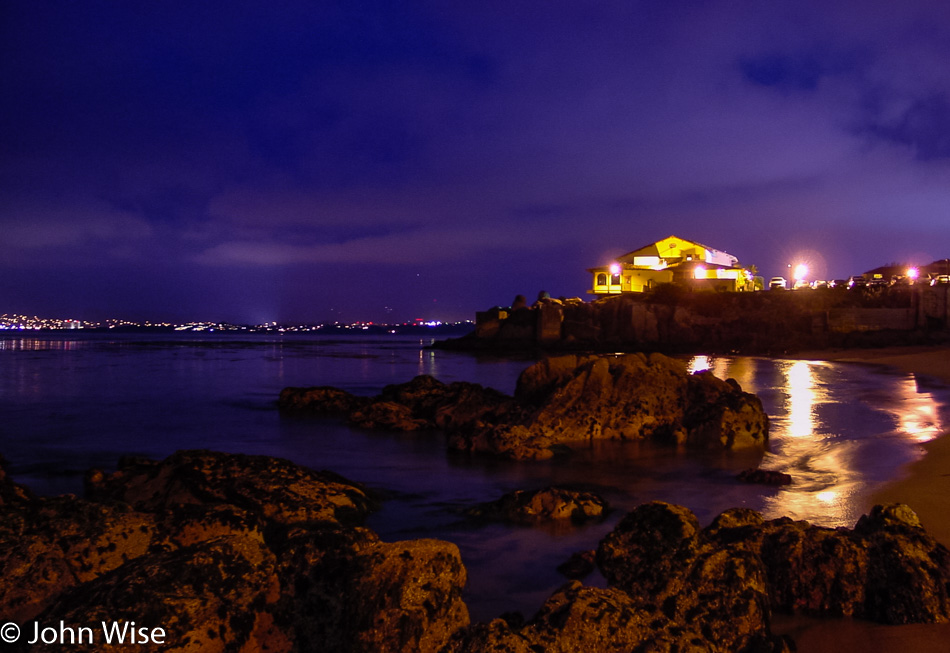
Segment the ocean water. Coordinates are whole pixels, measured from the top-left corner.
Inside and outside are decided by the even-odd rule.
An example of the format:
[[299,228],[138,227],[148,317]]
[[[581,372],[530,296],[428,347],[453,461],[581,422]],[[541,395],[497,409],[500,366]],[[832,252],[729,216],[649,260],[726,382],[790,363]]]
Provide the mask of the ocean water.
[[[448,453],[441,432],[398,434],[361,431],[327,418],[287,417],[276,410],[276,397],[285,386],[333,385],[365,396],[424,373],[446,382],[471,381],[512,393],[519,373],[531,361],[426,349],[433,340],[419,337],[261,337],[55,333],[0,336],[0,450],[13,477],[41,494],[81,493],[82,474],[92,466],[112,470],[121,455],[134,454],[162,458],[181,448],[201,448],[284,457],[315,469],[329,469],[380,491],[387,500],[367,524],[387,540],[436,536],[458,544],[470,575],[465,596],[475,619],[488,619],[516,609],[529,617],[564,580],[554,569],[573,552],[593,548],[629,508],[646,501],[662,500],[689,506],[704,525],[725,508],[740,506],[761,510],[767,517],[787,516],[829,526],[851,526],[870,506],[870,496],[879,485],[900,476],[905,465],[925,454],[920,444],[940,435],[950,420],[950,389],[938,383],[872,367],[811,361],[698,356],[687,360],[692,370],[711,368],[719,377],[735,377],[745,390],[759,394],[773,422],[768,452],[692,452],[640,443],[599,443],[562,460],[516,463]],[[554,483],[594,489],[606,495],[614,509],[605,521],[582,526],[526,527],[471,522],[462,515],[467,506],[496,499],[510,490],[542,487]],[[791,473],[795,483],[779,488],[742,484],[734,478],[742,469],[758,466]],[[604,582],[595,575],[584,582],[595,585]]]

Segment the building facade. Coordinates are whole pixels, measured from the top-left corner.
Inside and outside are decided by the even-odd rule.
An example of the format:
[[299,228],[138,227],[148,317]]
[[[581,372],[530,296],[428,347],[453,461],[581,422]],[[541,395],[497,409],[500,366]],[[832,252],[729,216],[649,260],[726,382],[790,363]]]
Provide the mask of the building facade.
[[736,257],[719,250],[674,236],[670,236],[621,256],[613,262],[605,266],[587,269],[592,275],[593,284],[589,294],[617,294],[627,292],[644,292],[664,283],[681,283],[700,289],[732,291],[752,289],[752,275],[740,266]]

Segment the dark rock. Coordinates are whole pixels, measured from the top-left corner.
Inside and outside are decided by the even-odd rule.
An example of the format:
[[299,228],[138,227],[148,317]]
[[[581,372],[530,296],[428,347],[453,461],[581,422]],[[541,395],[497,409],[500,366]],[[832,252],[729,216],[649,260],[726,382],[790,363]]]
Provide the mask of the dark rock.
[[869,514],[861,518],[855,528],[855,534],[866,543],[868,553],[866,597],[861,616],[884,623],[896,624],[944,622],[950,619],[950,552],[923,529],[915,513],[905,504],[876,505]]
[[477,623],[455,633],[448,644],[440,653],[536,653],[539,649],[533,648],[531,642],[517,630],[513,630],[505,620],[499,618],[487,623]]
[[566,577],[572,579],[580,579],[585,577],[592,573],[596,567],[596,550],[588,550],[573,553],[566,561],[557,567],[557,571]]
[[552,595],[528,624],[521,628],[513,628],[501,618],[486,624],[477,624],[456,633],[445,653],[531,653],[542,651],[554,653],[613,652],[641,651],[658,653],[727,651],[710,643],[693,623],[676,623],[616,588],[592,588],[575,581],[564,586]]
[[414,417],[412,407],[392,401],[376,400],[350,413],[348,422],[356,426],[372,429],[399,431],[415,431],[433,428],[433,424],[425,419]]
[[33,619],[58,596],[67,590],[120,567],[130,560],[146,554],[156,538],[157,525],[153,516],[136,512],[125,506],[104,506],[69,496],[37,499],[27,507],[3,506],[0,510],[0,614],[14,621]]
[[514,419],[506,423],[484,424],[481,428],[450,439],[450,446],[464,450],[485,451],[515,458],[550,458],[551,446],[596,439],[634,440],[647,439],[670,442],[680,442],[701,447],[717,446],[721,448],[760,447],[767,441],[768,419],[757,398],[713,377],[690,376],[682,363],[661,355],[630,354],[621,356],[569,356],[547,359],[527,368],[519,379],[515,399],[527,408],[523,417],[511,412]]
[[[365,515],[369,501],[359,487],[334,474],[311,472],[281,459],[202,452],[180,452],[160,462],[128,459],[116,475],[89,474],[89,486],[95,501],[66,497],[0,506],[0,612],[19,623],[36,618],[53,623],[83,624],[124,619],[145,627],[165,627],[166,645],[180,650],[357,651],[437,651],[470,620],[461,593],[467,576],[456,545],[434,539],[385,543],[369,530],[348,525],[354,515]],[[103,648],[99,642],[83,651]]]
[[604,575],[611,584],[630,592],[639,591],[645,596],[656,597],[666,590],[676,575],[694,561],[698,553],[698,535],[700,528],[695,515],[684,507],[659,502],[654,502],[639,506],[625,516],[612,531],[601,542],[597,551],[597,563]]
[[459,382],[446,385],[428,375],[421,375],[406,383],[386,386],[380,395],[355,408],[348,414],[348,421],[357,426],[385,430],[413,431],[440,428],[452,430],[464,429],[483,419],[504,419],[513,405],[512,399],[495,390],[471,383]]
[[157,512],[184,504],[229,505],[259,515],[266,521],[282,524],[316,521],[336,523],[360,523],[377,505],[364,488],[331,472],[316,472],[277,458],[196,450],[178,452],[161,462],[147,461],[130,462],[111,475],[103,477],[88,487],[89,499],[123,501],[144,512]]
[[640,506],[626,516],[602,542],[597,553],[597,562],[609,582],[632,597],[636,597],[641,608],[655,610],[674,622],[692,624],[717,650],[770,650],[781,647],[774,642],[769,629],[770,609],[764,564],[747,549],[732,542],[709,547],[704,541],[695,517],[687,508],[656,502]]
[[[279,653],[295,650],[292,638],[277,625],[276,611],[281,594],[280,582],[276,574],[276,560],[259,537],[220,537],[179,549],[140,557],[65,593],[40,618],[41,623],[96,624],[118,620],[135,623],[135,627],[162,628],[165,634],[164,646],[149,645],[147,650],[265,650]],[[98,641],[91,644],[70,646],[70,650],[91,651],[106,650],[104,635],[98,633]],[[35,647],[34,651],[61,650],[62,644]]]
[[556,487],[549,487],[532,491],[521,490],[508,493],[498,500],[469,509],[468,515],[518,523],[533,523],[555,520],[569,520],[580,521],[603,518],[608,508],[608,502],[595,493]]
[[789,474],[772,470],[767,470],[751,468],[742,471],[736,478],[741,481],[753,484],[760,484],[776,486],[783,485],[787,485],[792,483],[792,478]]
[[369,401],[365,398],[356,396],[337,388],[328,386],[320,386],[307,388],[291,387],[284,388],[281,392],[278,401],[279,408],[286,411],[304,411],[317,414],[336,415],[344,415],[363,406]]
[[675,621],[644,607],[642,603],[617,588],[588,588],[573,580],[549,598],[522,633],[536,651],[653,651],[719,651],[703,634],[694,620]]
[[761,447],[767,442],[768,420],[760,401],[733,382],[722,381],[709,374],[689,375],[683,363],[660,355],[633,354],[620,356],[565,356],[546,359],[527,368],[519,378],[514,398],[476,384],[454,383],[448,386],[426,375],[403,384],[386,387],[382,394],[348,413],[350,422],[363,427],[395,430],[446,429],[451,449],[468,452],[483,452],[515,459],[544,459],[552,457],[556,450],[577,442],[599,439],[636,440],[645,438],[700,447],[736,448]]
[[718,516],[708,528],[700,530],[693,514],[682,507],[652,502],[631,511],[601,543],[596,555],[599,567],[609,583],[679,623],[695,623],[709,641],[730,651],[780,645],[770,636],[769,623],[771,609],[820,616],[853,616],[885,623],[930,623],[950,620],[950,553],[922,529],[914,513],[904,505],[877,506],[851,530],[822,528],[787,519],[763,520],[760,514],[747,509],[732,509]]
[[364,529],[297,529],[281,547],[283,576],[295,578],[291,620],[300,650],[352,652],[399,651],[439,651],[456,631],[469,624],[468,611],[460,596],[466,580],[466,572],[456,545],[436,540],[423,540],[383,543],[371,532]]
[[683,419],[687,443],[698,447],[736,449],[762,447],[766,443],[769,426],[768,417],[759,398],[753,394],[745,393],[734,379],[720,380],[707,370],[688,376],[688,397],[686,413]]
[[0,507],[11,504],[21,504],[28,503],[35,498],[31,491],[26,487],[14,482],[7,476],[6,467],[7,462],[4,457],[0,454]]
[[746,540],[753,550],[757,549],[768,573],[770,600],[774,609],[790,613],[800,613],[819,616],[858,616],[864,612],[862,607],[866,597],[867,549],[847,531],[813,527],[806,522],[783,521],[764,523],[760,531],[749,533]]

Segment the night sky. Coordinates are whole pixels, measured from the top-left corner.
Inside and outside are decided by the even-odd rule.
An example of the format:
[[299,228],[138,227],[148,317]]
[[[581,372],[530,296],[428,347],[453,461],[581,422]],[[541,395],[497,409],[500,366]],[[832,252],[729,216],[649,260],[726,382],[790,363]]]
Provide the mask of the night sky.
[[822,278],[846,277],[892,261],[926,262],[950,256],[950,2],[843,1],[403,2],[3,0],[0,14],[0,311],[75,318],[268,321],[467,319],[477,310],[510,303],[515,294],[589,297],[587,268],[672,234],[725,250],[769,278],[804,256]]

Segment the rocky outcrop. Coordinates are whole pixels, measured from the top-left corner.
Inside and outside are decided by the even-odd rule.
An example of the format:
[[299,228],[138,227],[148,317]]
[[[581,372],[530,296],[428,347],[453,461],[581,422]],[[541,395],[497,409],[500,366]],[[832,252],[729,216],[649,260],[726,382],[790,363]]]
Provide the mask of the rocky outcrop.
[[468,611],[460,595],[467,579],[457,546],[443,541],[425,540],[385,543],[367,529],[295,529],[279,547],[283,568],[282,576],[294,578],[292,623],[298,649],[304,651],[398,651],[408,653],[419,651],[438,651],[455,632],[469,624]]
[[[147,645],[142,650],[273,651],[437,651],[470,620],[460,594],[467,578],[456,546],[436,539],[385,543],[369,530],[356,526],[376,505],[364,488],[332,473],[311,471],[281,459],[186,450],[159,462],[127,458],[112,475],[94,471],[87,476],[88,497],[26,498],[0,505],[0,613],[17,623],[90,624],[123,620],[148,628],[162,627],[166,634],[162,645]],[[69,647],[86,651],[108,650],[100,632],[97,641]]]
[[[350,422],[363,427],[402,430],[445,429],[450,448],[468,452],[482,452],[515,459],[544,459],[574,443],[599,439],[633,440],[648,439],[703,448],[743,448],[764,446],[768,436],[768,419],[757,396],[743,392],[734,380],[722,381],[708,372],[690,375],[682,363],[661,355],[632,354],[620,356],[564,356],[545,359],[523,370],[513,397],[470,383],[443,384],[429,376],[420,376],[406,384],[387,386],[381,394],[347,413]],[[311,410],[318,413],[331,412],[317,404],[310,408],[299,399],[311,390],[288,388],[281,393],[281,407],[286,410]],[[347,403],[334,394],[330,400],[333,407]]]
[[747,548],[739,544],[722,542],[715,546],[706,546],[695,516],[685,508],[661,503],[651,503],[640,506],[626,516],[601,543],[597,555],[598,566],[611,584],[632,596],[645,598],[649,605],[675,622],[697,624],[707,639],[723,650],[766,650],[770,637],[770,615],[767,576],[763,563]]
[[742,626],[714,638],[733,646],[762,637],[766,633],[769,609],[820,616],[854,616],[884,623],[930,623],[950,620],[950,552],[926,533],[911,510],[903,505],[877,506],[851,530],[823,528],[785,518],[768,521],[749,509],[734,509],[721,514],[707,529],[699,529],[694,515],[684,508],[652,502],[631,511],[599,545],[597,563],[610,583],[633,595],[652,596],[667,614],[717,619],[722,615],[741,616]]
[[508,651],[573,653],[583,651],[646,651],[659,653],[702,652],[730,653],[736,651],[785,652],[789,647],[783,639],[771,636],[765,628],[761,637],[741,648],[733,648],[731,642],[742,642],[742,637],[725,637],[729,642],[717,642],[713,637],[739,622],[711,623],[698,613],[685,619],[667,615],[643,597],[634,596],[615,587],[602,588],[588,587],[577,581],[571,581],[554,593],[526,625],[516,629],[499,619],[487,624],[478,624],[457,632],[446,651],[450,653],[483,653]]
[[494,520],[528,524],[556,520],[583,521],[602,518],[606,515],[609,505],[605,499],[593,492],[554,487],[548,487],[534,491],[521,490],[508,493],[496,501],[473,507],[466,512],[471,516]]
[[65,591],[120,567],[128,561],[145,554],[158,538],[156,521],[153,516],[142,514],[121,506],[106,506],[71,497],[39,498],[26,505],[4,505],[0,509],[0,611],[11,620],[24,621],[35,617]]
[[950,620],[947,592],[950,582],[947,550],[924,532],[911,509],[900,505],[877,506],[851,530],[822,528],[786,519],[766,521],[758,513],[744,508],[725,511],[704,529],[689,509],[656,501],[633,509],[600,544],[595,558],[609,584],[607,588],[586,587],[574,580],[551,596],[536,614],[524,624],[495,620],[488,624],[476,624],[455,633],[447,650],[456,653],[481,653],[507,651],[733,651],[782,652],[790,650],[790,642],[771,633],[772,611],[795,612],[819,616],[857,616],[884,623],[930,623]]
[[[197,651],[262,650],[288,653],[294,649],[292,634],[275,623],[282,586],[276,573],[276,559],[258,537],[235,537],[215,538],[175,550],[157,552],[136,558],[113,571],[82,584],[60,596],[52,607],[41,616],[40,623],[97,624],[121,619],[137,628],[162,628],[164,645],[134,646],[148,650],[193,650]],[[97,641],[87,645],[69,646],[70,650],[91,651],[120,650],[126,647],[104,645],[104,635],[99,632]],[[61,644],[33,647],[33,651],[62,650]]]
[[359,408],[367,403],[367,399],[353,395],[337,388],[328,386],[300,388],[286,388],[280,393],[279,404],[284,408],[290,410],[306,411],[318,414],[332,415],[347,414]]
[[229,505],[259,516],[268,521],[286,525],[300,522],[359,523],[375,508],[375,502],[364,488],[331,472],[310,470],[277,458],[201,451],[181,451],[160,462],[137,459],[122,459],[115,474],[107,475],[93,471],[87,475],[86,490],[88,496],[98,501],[120,501],[144,512],[158,512],[178,505]]

